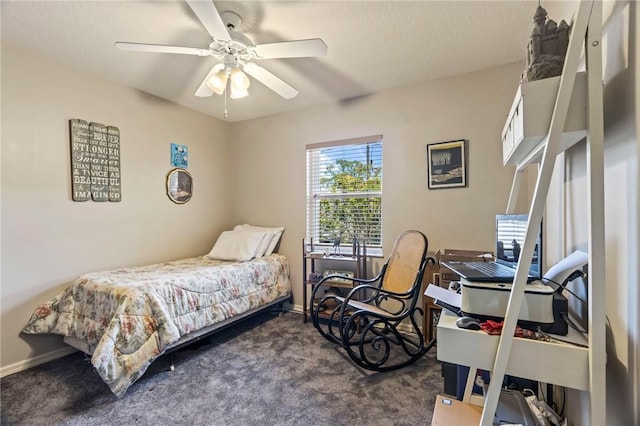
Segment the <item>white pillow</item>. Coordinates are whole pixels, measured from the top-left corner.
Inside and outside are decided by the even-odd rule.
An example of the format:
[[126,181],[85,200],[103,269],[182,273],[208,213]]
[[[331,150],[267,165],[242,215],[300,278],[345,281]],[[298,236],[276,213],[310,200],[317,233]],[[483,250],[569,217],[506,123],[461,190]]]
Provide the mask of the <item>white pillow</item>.
[[265,232],[265,236],[262,242],[257,251],[255,258],[261,258],[266,255],[269,248],[273,239],[276,238],[276,234],[274,233],[269,232]]
[[[271,242],[276,235],[275,233],[271,232],[265,232],[264,238],[262,240],[256,251],[256,259],[260,259],[261,257],[265,256]],[[235,229],[243,225],[238,225],[234,228],[234,231],[257,232],[264,232],[262,231],[256,231],[252,229]]]
[[268,233],[251,230],[234,230],[232,231],[225,231],[221,233],[211,251],[207,256],[212,259],[231,261],[248,261],[255,257],[261,244]]
[[264,255],[267,256],[273,253],[279,241],[284,230],[284,227],[263,227],[246,224],[241,225],[237,225],[234,229],[250,230],[257,231],[269,232],[275,234],[270,242],[268,247]]

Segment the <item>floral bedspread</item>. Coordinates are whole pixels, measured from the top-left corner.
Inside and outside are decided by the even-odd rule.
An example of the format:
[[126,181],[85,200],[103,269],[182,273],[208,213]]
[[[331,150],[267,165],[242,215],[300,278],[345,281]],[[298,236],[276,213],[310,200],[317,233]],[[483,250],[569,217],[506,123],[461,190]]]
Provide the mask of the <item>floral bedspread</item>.
[[93,366],[115,395],[120,397],[145,372],[150,363],[164,352],[166,348],[186,334],[268,303],[291,292],[288,261],[283,255],[273,254],[256,260],[239,263],[225,262],[199,257],[145,266],[86,274],[79,277],[67,288],[51,300],[39,306],[23,329],[24,333],[35,334],[53,333],[77,338],[85,342],[91,350]]

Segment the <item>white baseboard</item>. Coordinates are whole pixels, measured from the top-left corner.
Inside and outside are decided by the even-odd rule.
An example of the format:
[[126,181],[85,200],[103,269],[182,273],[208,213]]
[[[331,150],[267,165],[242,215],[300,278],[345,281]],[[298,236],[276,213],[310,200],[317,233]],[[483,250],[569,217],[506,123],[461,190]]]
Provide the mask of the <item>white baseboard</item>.
[[66,356],[77,351],[77,350],[71,347],[64,347],[59,349],[43,354],[6,366],[0,368],[0,378],[25,370],[52,360]]
[[294,312],[302,314],[303,313],[303,309],[302,305],[294,304],[296,305],[290,305],[288,306],[289,310],[293,311]]

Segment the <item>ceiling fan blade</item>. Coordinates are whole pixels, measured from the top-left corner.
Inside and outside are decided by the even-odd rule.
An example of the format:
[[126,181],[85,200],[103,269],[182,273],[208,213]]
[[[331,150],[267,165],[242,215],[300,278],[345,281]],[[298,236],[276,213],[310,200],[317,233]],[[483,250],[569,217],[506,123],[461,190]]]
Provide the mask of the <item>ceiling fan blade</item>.
[[327,52],[327,47],[322,39],[316,38],[317,39],[298,40],[282,42],[255,45],[255,51],[260,59],[283,58],[308,57],[326,56]]
[[244,65],[243,70],[250,75],[281,96],[286,99],[290,99],[298,95],[299,92],[294,88],[264,68],[254,63],[251,62]]
[[188,4],[211,36],[216,40],[230,42],[231,38],[227,29],[220,15],[211,0],[187,0]]
[[200,97],[209,97],[213,95],[213,91],[207,86],[207,82],[211,76],[224,68],[224,64],[215,64],[209,72],[195,93],[195,96]]
[[115,42],[115,46],[121,50],[146,52],[165,53],[183,54],[201,56],[210,56],[210,52],[208,49],[174,46],[149,44],[143,43],[121,42]]

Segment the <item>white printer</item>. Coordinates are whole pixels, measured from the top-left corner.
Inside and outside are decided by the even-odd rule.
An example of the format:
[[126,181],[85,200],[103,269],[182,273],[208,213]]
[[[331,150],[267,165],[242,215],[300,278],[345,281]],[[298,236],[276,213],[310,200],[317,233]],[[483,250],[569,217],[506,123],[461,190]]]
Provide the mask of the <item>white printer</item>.
[[[509,299],[512,284],[504,283],[472,282],[463,278],[460,282],[461,286],[461,310],[464,314],[481,319],[487,319],[502,320],[505,315]],[[519,316],[519,320],[541,326],[554,323],[553,304],[553,288],[544,284],[540,281],[533,281],[525,286],[525,296]]]
[[[547,285],[538,279],[525,285],[524,300],[518,318],[520,325],[529,328],[541,327],[543,331],[555,334],[566,335],[568,331],[565,317],[568,313],[568,301],[557,288]],[[461,278],[460,285],[461,289],[460,308],[463,314],[483,319],[502,320],[505,316],[511,289],[511,283],[500,283],[478,282]],[[564,285],[565,280],[571,280],[571,275],[588,263],[588,255],[580,250],[576,250],[568,256],[551,267],[544,275],[544,280]]]
[[[505,316],[512,286],[520,258],[520,252],[525,243],[525,237],[528,225],[528,214],[523,214],[496,214],[495,230],[496,234],[495,243],[496,257],[494,261],[480,258],[476,261],[447,261],[442,264],[461,277],[461,313],[483,320],[487,319],[502,320]],[[520,324],[534,328],[554,323],[553,299],[555,289],[542,283],[542,226],[539,226],[536,241],[529,268],[524,300],[518,320],[532,324]]]

